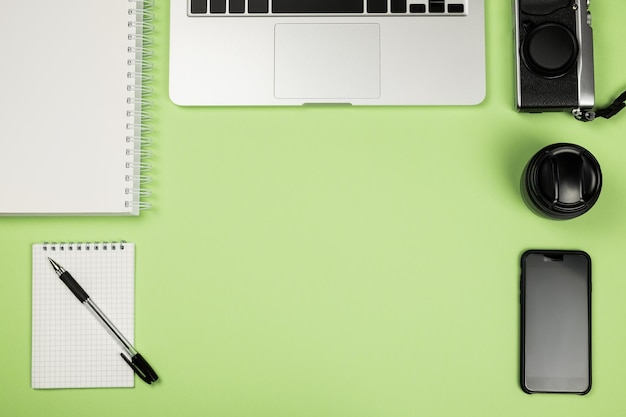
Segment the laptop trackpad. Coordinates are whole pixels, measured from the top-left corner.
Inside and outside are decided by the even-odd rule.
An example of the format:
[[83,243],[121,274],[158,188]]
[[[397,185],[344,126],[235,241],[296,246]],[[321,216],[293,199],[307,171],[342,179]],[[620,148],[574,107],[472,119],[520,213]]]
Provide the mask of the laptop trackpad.
[[378,98],[380,94],[380,33],[379,24],[276,24],[275,29],[275,98],[304,99],[329,99]]

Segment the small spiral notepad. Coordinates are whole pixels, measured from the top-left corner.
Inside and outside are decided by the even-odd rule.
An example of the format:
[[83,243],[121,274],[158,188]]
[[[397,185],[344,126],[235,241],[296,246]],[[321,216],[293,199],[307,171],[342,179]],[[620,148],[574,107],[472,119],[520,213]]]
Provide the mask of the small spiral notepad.
[[121,349],[103,327],[61,281],[49,263],[48,256],[62,265],[76,280],[129,341],[134,343],[134,268],[135,246],[130,243],[110,243],[34,244],[32,250],[32,375],[31,384],[33,388],[82,388],[105,387],[134,387],[134,373],[121,357]]

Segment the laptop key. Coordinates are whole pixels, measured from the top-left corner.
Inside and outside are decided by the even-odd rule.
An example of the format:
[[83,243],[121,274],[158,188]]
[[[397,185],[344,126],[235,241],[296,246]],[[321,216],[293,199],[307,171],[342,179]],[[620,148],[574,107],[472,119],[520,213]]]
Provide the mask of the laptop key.
[[448,4],[448,13],[464,13],[464,4],[460,3],[462,4]]
[[364,13],[364,4],[363,0],[272,0],[272,12],[275,13],[359,13]]
[[370,13],[387,13],[387,0],[368,0],[367,3],[367,12]]
[[226,11],[226,0],[210,0],[210,13],[225,13]]
[[268,2],[268,0],[249,0],[248,7],[248,12],[251,13],[268,13],[269,9]]
[[391,12],[394,13],[406,13],[407,9],[407,7],[406,0],[391,0]]
[[410,13],[425,13],[426,11],[426,5],[424,4],[411,4],[409,10],[410,8]]
[[244,13],[245,11],[245,0],[229,0],[229,13],[233,14],[238,13]]
[[444,0],[429,0],[429,6],[428,8],[430,13],[444,13],[445,11],[445,7]]
[[191,3],[191,14],[206,14],[208,10],[207,5],[207,0],[192,0]]

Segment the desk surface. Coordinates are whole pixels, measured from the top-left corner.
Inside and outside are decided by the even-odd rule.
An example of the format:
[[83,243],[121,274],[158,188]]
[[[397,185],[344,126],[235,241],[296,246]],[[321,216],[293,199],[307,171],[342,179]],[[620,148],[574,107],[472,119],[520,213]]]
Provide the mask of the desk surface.
[[[153,209],[136,218],[0,218],[0,258],[2,264],[0,326],[2,336],[0,416],[69,415],[110,416],[115,415],[255,417],[338,417],[611,415],[625,407],[626,321],[624,255],[626,248],[626,114],[588,124],[577,123],[566,114],[527,115],[514,112],[514,74],[510,1],[487,2],[487,99],[477,107],[333,108],[178,108],[168,100],[168,1],[156,3],[155,108]],[[136,345],[154,365],[163,379],[153,387],[136,380],[136,388],[38,391],[30,389],[31,301],[31,243],[46,241],[121,240],[136,242]],[[519,256],[528,248],[585,249],[593,258],[593,388],[589,396],[527,395],[519,389]],[[601,163],[605,180],[601,198],[591,211],[578,219],[560,222],[541,219],[525,208],[517,188],[524,163],[542,146],[566,140],[588,148]],[[626,86],[623,33],[626,4],[621,1],[593,1],[597,102],[604,105]]]

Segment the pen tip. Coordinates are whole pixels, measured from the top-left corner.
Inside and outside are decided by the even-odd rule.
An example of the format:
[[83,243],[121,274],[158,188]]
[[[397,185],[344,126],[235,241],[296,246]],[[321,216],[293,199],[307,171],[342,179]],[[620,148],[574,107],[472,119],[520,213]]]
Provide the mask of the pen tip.
[[64,272],[64,269],[62,267],[49,257],[47,258],[57,274],[60,275]]

